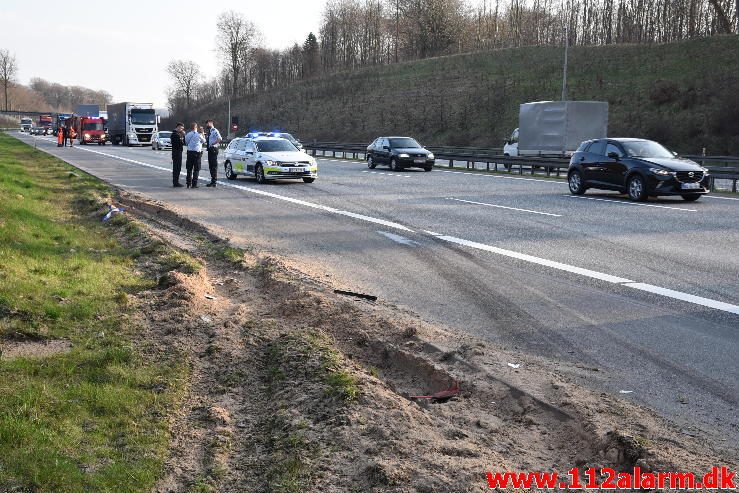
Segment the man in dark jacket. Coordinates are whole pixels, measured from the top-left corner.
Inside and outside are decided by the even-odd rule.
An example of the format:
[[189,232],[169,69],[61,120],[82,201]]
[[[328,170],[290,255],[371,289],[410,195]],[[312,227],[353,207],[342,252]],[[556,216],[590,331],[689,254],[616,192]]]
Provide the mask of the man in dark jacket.
[[183,185],[179,181],[182,165],[182,159],[184,144],[184,138],[185,136],[183,123],[177,123],[175,128],[172,133],[171,138],[173,170],[173,187],[182,187]]

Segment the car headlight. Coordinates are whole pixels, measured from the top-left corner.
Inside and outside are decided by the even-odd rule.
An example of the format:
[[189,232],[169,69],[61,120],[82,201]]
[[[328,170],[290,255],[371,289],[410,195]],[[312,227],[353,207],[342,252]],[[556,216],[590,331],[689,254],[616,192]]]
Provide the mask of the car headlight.
[[402,158],[409,158],[409,154],[405,153],[402,153],[397,157]]
[[672,174],[673,173],[669,171],[661,168],[650,168],[649,171],[656,175],[663,176],[667,176]]
[[274,166],[278,165],[278,163],[274,161],[270,160],[267,160],[266,163],[269,166]]
[[433,153],[429,153],[427,156],[427,159],[435,159],[435,157]]
[[84,138],[86,139],[90,139],[90,134],[84,134]]
[[700,167],[700,169],[705,173],[703,174],[707,174],[709,173],[709,169],[705,167]]

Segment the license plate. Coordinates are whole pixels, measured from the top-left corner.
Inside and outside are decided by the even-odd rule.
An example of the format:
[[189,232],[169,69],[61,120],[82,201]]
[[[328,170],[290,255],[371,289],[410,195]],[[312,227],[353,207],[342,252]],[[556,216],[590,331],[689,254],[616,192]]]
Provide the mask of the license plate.
[[424,159],[415,159],[414,162],[417,163],[424,163],[427,161]]
[[700,183],[696,183],[698,182],[694,183],[685,183],[681,184],[681,188],[684,189],[699,189],[701,188]]
[[289,168],[289,172],[294,173],[301,173],[303,172],[303,168]]

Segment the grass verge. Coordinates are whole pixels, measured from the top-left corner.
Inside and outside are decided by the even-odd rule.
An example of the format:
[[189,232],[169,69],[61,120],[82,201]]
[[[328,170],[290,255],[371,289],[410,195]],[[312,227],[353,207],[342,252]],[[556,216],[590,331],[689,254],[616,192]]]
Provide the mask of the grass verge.
[[165,416],[183,393],[187,367],[175,357],[152,361],[136,346],[141,329],[131,318],[131,297],[154,286],[157,280],[137,272],[136,265],[142,255],[160,255],[162,264],[189,264],[188,259],[172,258],[172,252],[126,247],[124,239],[140,233],[133,224],[122,218],[102,224],[101,200],[112,193],[105,184],[7,135],[0,134],[0,345],[7,348],[20,342],[42,343],[56,339],[68,340],[72,349],[63,353],[0,358],[0,491],[150,491],[161,470],[169,439]]

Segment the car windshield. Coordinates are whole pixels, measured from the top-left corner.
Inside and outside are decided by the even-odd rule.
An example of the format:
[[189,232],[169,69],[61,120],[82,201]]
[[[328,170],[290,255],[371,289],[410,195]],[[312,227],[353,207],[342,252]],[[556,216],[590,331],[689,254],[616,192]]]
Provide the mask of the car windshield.
[[421,148],[420,144],[417,143],[414,139],[410,138],[389,138],[391,148]]
[[159,132],[159,138],[165,138],[163,139],[171,138],[171,136],[172,132],[167,131],[165,132]]
[[156,123],[156,119],[155,114],[153,110],[145,112],[141,111],[131,111],[131,123],[139,125],[152,125]]
[[257,148],[260,152],[294,152],[298,150],[294,145],[287,140],[283,139],[268,140],[260,141],[256,142]]
[[670,158],[674,157],[672,153],[659,143],[653,141],[643,140],[631,141],[621,142],[622,145],[628,156],[633,157],[660,158]]
[[103,124],[101,123],[85,123],[83,126],[83,130],[92,131],[99,130],[103,130]]
[[289,140],[291,142],[296,142],[296,140],[291,134],[287,133],[281,133],[280,132],[279,137],[282,138]]

